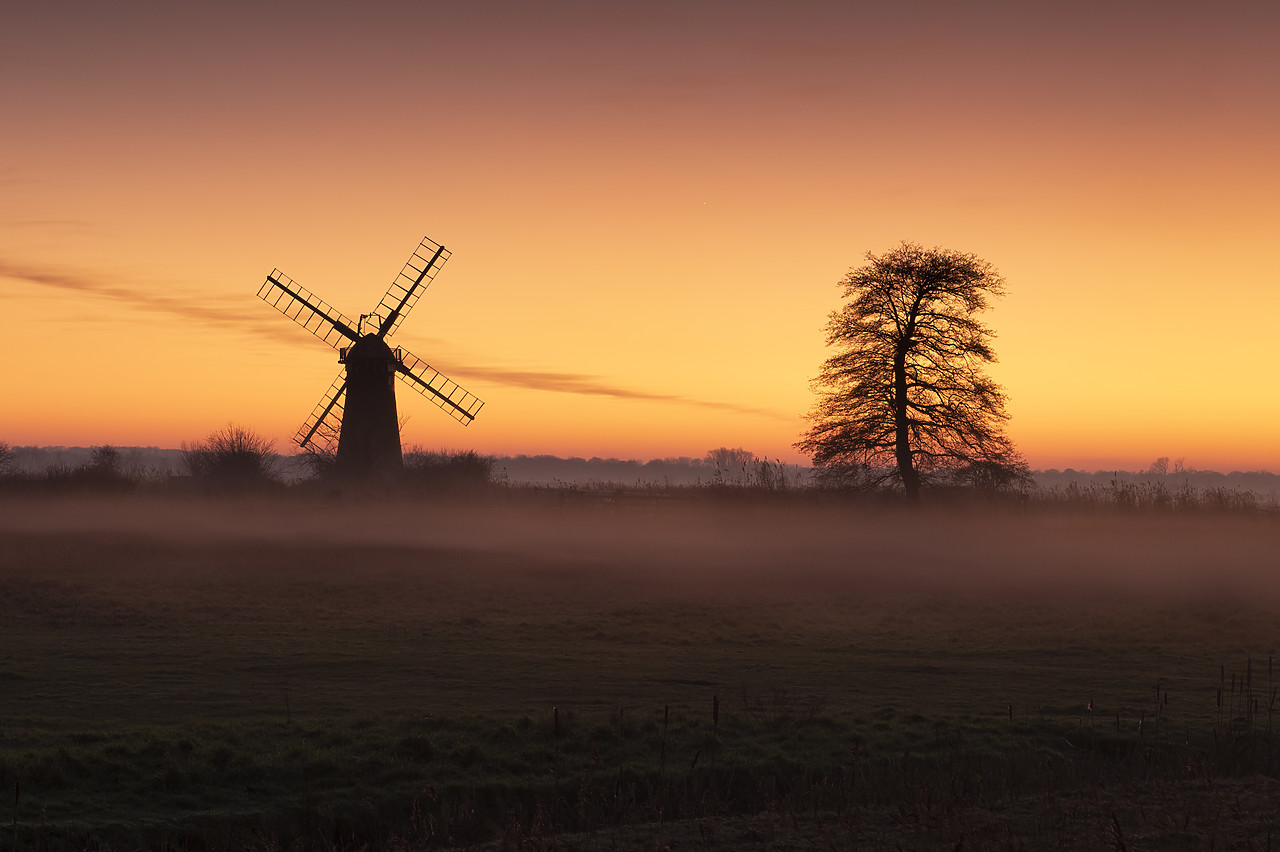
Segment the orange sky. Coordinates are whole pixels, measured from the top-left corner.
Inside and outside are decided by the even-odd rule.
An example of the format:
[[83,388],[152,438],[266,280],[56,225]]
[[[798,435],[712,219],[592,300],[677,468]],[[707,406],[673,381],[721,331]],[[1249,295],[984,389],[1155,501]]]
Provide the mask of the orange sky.
[[0,38],[0,285],[9,343],[0,439],[13,444],[180,444],[234,421],[273,437],[281,450],[339,370],[333,353],[254,296],[274,266],[352,317],[373,307],[424,234],[454,252],[395,340],[487,401],[476,423],[465,429],[415,395],[400,393],[406,443],[496,452],[631,457],[698,455],[723,444],[789,460],[812,398],[807,382],[825,356],[821,329],[848,268],[905,240],[977,253],[1006,275],[1009,292],[986,319],[998,331],[996,375],[1010,394],[1010,433],[1035,468],[1143,468],[1157,455],[1186,458],[1187,467],[1280,470],[1280,254],[1280,165],[1279,10],[1256,2],[1026,4],[1027,3],[373,3],[356,11],[309,4],[48,3],[9,11]]

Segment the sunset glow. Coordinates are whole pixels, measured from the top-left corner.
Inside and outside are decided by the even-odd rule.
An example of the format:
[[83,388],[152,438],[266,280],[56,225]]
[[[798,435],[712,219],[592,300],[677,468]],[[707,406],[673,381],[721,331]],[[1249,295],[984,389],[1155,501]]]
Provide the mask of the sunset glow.
[[1201,469],[1280,469],[1279,233],[1280,65],[1274,46],[1280,10],[1257,3],[1010,4],[686,3],[390,4],[340,10],[301,4],[29,4],[6,15],[0,55],[6,134],[0,154],[0,294],[9,323],[8,395],[0,410],[0,442],[177,446],[233,421],[267,434],[281,451],[339,370],[335,353],[255,298],[264,277],[276,267],[351,317],[372,309],[424,235],[453,253],[395,340],[487,402],[467,429],[411,393],[400,394],[405,443],[491,452],[639,458],[698,455],[722,444],[793,462],[824,350],[822,328],[848,269],[904,240],[978,254],[1001,271],[1009,291],[987,317],[1001,361],[991,371],[1009,392],[1010,435],[1034,468],[1137,469],[1164,455]]

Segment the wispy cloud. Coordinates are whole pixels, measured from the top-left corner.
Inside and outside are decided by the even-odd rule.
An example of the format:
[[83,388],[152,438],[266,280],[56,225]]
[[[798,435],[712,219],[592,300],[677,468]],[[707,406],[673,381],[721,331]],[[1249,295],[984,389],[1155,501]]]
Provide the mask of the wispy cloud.
[[[298,343],[298,330],[272,312],[255,305],[252,311],[238,304],[244,300],[191,295],[186,297],[175,291],[168,294],[158,294],[139,287],[117,282],[109,282],[81,273],[24,266],[0,259],[0,278],[7,278],[50,289],[90,295],[112,300],[139,310],[157,313],[262,337],[279,342]],[[453,378],[469,378],[506,386],[540,391],[682,404],[786,420],[790,418],[775,411],[732,403],[633,389],[610,383],[606,378],[591,374],[556,372],[485,366],[458,366],[445,370]]]
[[135,309],[201,322],[209,325],[242,331],[279,341],[295,342],[298,336],[286,326],[269,322],[272,317],[247,310],[226,297],[184,296],[179,292],[159,294],[134,286],[118,283],[107,283],[97,277],[64,270],[41,269],[19,265],[0,259],[0,278],[7,278],[46,288],[96,296],[127,305]]
[[697,399],[685,396],[636,390],[610,384],[602,377],[588,374],[517,370],[494,367],[473,367],[456,368],[450,371],[450,377],[472,378],[509,386],[544,391],[676,403],[730,411],[755,416],[765,416],[783,420],[791,419],[775,411],[732,403]]

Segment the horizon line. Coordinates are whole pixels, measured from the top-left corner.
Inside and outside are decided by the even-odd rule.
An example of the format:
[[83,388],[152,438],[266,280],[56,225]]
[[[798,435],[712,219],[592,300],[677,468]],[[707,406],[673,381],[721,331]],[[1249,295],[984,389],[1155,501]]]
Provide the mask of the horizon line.
[[[1091,468],[1066,467],[1030,468],[1031,474],[1073,473],[1097,475],[1109,473],[1170,478],[1182,475],[1203,474],[1256,474],[1280,476],[1280,472],[1274,472],[1266,467],[1221,469],[1217,468],[1186,468],[1182,470],[1159,473],[1108,466]],[[682,455],[654,456],[649,458],[609,456],[564,456],[551,453],[480,453],[498,459],[553,459],[566,462],[595,462],[648,464],[658,462],[703,461],[707,453],[699,455]],[[145,450],[178,453],[183,452],[182,447],[163,447],[156,445],[128,445],[103,443],[85,445],[37,444],[9,444],[12,450],[58,451],[73,450],[90,451],[94,448],[108,446],[118,450]],[[303,453],[272,451],[279,458],[296,458]],[[809,462],[781,462],[792,467],[814,469]],[[768,456],[752,453],[756,461],[779,461]]]

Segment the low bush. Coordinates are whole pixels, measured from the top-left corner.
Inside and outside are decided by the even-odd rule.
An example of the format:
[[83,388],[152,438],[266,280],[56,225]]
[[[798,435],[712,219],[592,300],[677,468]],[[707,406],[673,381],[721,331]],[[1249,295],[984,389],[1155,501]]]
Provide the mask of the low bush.
[[273,449],[274,444],[246,427],[230,424],[222,429],[211,433],[202,441],[182,445],[182,466],[191,479],[209,490],[222,491],[260,490],[278,485],[280,481],[279,460]]

